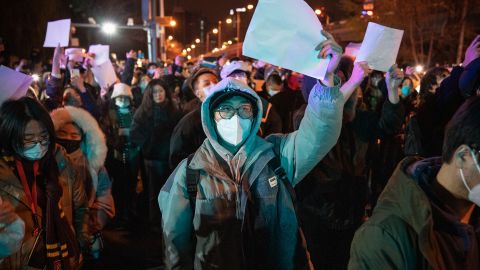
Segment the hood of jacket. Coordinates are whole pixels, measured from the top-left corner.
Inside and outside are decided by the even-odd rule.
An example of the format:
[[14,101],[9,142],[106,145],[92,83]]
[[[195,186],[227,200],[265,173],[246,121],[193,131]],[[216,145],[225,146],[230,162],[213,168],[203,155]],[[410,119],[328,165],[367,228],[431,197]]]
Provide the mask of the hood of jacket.
[[96,172],[97,172],[103,167],[107,153],[107,149],[105,136],[98,123],[90,114],[90,113],[83,109],[70,106],[66,106],[55,110],[50,114],[53,121],[55,130],[56,132],[63,126],[68,123],[74,123],[82,130],[83,134],[80,149],[87,159],[91,168]]
[[[274,146],[256,135],[260,127],[263,113],[263,106],[260,97],[249,87],[236,79],[230,78],[226,78],[213,87],[210,94],[201,105],[201,118],[203,129],[207,138],[202,145],[193,158],[190,167],[193,169],[203,169],[212,174],[228,178],[238,182],[245,171],[261,153]],[[216,99],[222,92],[239,92],[250,96],[257,103],[254,104],[256,113],[253,120],[249,135],[236,153],[234,154],[221,145],[219,141],[219,135],[217,134],[216,125],[210,106],[212,101]],[[228,164],[230,171],[225,173],[225,163]],[[223,159],[219,161],[218,157]]]

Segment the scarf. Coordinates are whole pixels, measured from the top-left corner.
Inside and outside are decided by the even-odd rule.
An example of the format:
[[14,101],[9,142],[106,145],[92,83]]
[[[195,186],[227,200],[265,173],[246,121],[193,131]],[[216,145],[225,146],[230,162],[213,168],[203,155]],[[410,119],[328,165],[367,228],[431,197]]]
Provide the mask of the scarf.
[[[33,171],[28,172],[24,169],[27,163],[19,159],[15,159],[13,166],[21,182],[28,200],[34,208],[36,206],[41,207],[43,215],[42,224],[34,224],[36,232],[43,234],[44,239],[43,244],[45,244],[47,269],[71,269],[69,261],[69,258],[76,257],[80,254],[78,245],[73,232],[59,203],[62,195],[62,189],[59,183],[59,175],[58,166],[54,158],[49,155],[39,161],[34,162]],[[38,187],[38,192],[34,192]]]

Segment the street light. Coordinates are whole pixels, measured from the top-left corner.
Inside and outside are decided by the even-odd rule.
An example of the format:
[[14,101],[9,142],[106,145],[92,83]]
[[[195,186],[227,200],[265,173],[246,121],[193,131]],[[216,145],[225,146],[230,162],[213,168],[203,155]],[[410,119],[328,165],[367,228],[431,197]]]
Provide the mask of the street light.
[[173,36],[169,35],[171,36],[168,36],[168,40],[173,40]]
[[227,18],[226,21],[227,24],[231,24],[232,23],[232,19],[231,18]]
[[192,44],[191,47],[193,49],[195,49],[196,45]]
[[423,65],[418,65],[415,67],[415,71],[418,73],[420,73],[424,71],[424,69]]
[[175,20],[171,20],[170,22],[170,26],[173,27],[174,27],[178,24],[177,23]]
[[171,45],[171,48],[175,48],[175,44],[173,42]]
[[316,9],[315,12],[317,15],[321,15],[322,13],[323,12],[319,9]]
[[198,37],[195,41],[196,44],[197,42],[197,44],[201,42],[201,41]]
[[102,31],[107,34],[110,35],[114,34],[116,32],[117,28],[115,24],[109,22],[102,24]]
[[213,34],[218,34],[218,30],[219,29],[215,28],[212,30]]
[[189,52],[191,51],[191,48],[188,48],[186,49],[188,53]]
[[252,10],[254,7],[254,5],[250,4],[248,6],[247,4],[247,9],[250,10]]
[[230,46],[233,42],[230,40],[228,40],[227,44],[228,43]]

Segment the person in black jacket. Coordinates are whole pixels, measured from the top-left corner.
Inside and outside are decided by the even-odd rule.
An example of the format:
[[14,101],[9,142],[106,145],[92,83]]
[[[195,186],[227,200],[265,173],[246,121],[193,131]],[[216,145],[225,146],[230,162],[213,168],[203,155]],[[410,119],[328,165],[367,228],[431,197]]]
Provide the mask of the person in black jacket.
[[[345,104],[342,128],[339,140],[333,148],[325,157],[295,189],[297,193],[299,216],[303,226],[307,244],[315,269],[346,269],[348,261],[350,245],[355,231],[361,224],[363,220],[369,192],[367,155],[370,142],[396,132],[400,129],[404,118],[404,110],[399,98],[397,89],[403,78],[402,72],[398,69],[392,69],[388,76],[388,98],[385,102],[381,114],[371,111],[359,109],[359,103],[362,91],[358,88]],[[294,117],[297,128],[301,120],[303,111],[299,111]],[[358,70],[355,66],[352,74],[351,70],[347,76],[358,76]]]
[[171,172],[169,168],[168,160],[170,151],[169,149],[171,136],[174,128],[181,117],[181,113],[173,104],[171,98],[171,88],[164,80],[158,79],[154,79],[147,85],[141,105],[137,110],[134,116],[131,132],[132,143],[141,147],[142,155],[144,160],[145,178],[143,181],[143,188],[146,196],[148,207],[148,221],[152,227],[160,227],[160,212],[157,201],[158,194]]
[[170,156],[169,158],[170,168],[174,168],[185,158],[190,154],[195,152],[200,145],[202,144],[206,137],[202,127],[200,107],[201,104],[208,94],[208,90],[211,85],[218,83],[218,78],[214,69],[200,68],[194,72],[190,78],[186,80],[192,92],[196,97],[186,104],[188,108],[185,112],[188,112],[179,122],[175,128],[171,137],[170,146]]

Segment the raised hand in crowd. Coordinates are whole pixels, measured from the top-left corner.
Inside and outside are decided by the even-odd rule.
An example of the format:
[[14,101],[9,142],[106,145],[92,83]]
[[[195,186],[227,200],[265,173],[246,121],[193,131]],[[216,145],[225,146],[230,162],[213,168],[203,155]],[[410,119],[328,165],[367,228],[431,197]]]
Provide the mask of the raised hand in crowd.
[[137,57],[137,52],[133,50],[130,50],[130,51],[126,53],[126,57],[127,59],[130,58],[136,59]]
[[477,35],[476,37],[471,43],[467,49],[465,53],[465,58],[463,62],[463,67],[464,67],[468,66],[471,62],[479,57],[480,57],[480,35]]
[[64,57],[64,49],[58,44],[59,45],[55,48],[52,63],[52,76],[59,78],[61,77],[61,73],[60,71],[61,67],[61,63]]
[[334,85],[334,74],[337,68],[339,63],[342,56],[343,50],[341,46],[336,42],[334,38],[331,34],[327,32],[322,30],[322,34],[328,39],[322,42],[314,49],[319,51],[318,58],[325,58],[330,57],[330,61],[328,65],[326,74],[324,80],[321,80],[325,85],[330,87]]
[[408,76],[412,76],[415,72],[415,68],[410,66],[407,66],[405,69],[405,75]]
[[346,100],[347,99],[348,99],[355,90],[359,87],[362,82],[372,71],[369,67],[367,62],[358,62],[353,65],[355,66],[354,67],[352,73],[348,81],[343,84],[340,90],[343,94]]
[[399,93],[398,89],[402,82],[405,76],[404,75],[403,71],[402,71],[398,68],[397,64],[394,64],[389,70],[386,75],[386,83],[388,91],[388,95],[389,101],[393,104],[397,104],[400,100]]

